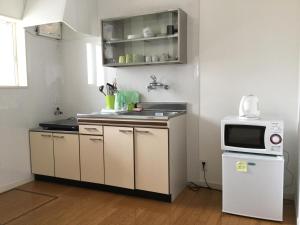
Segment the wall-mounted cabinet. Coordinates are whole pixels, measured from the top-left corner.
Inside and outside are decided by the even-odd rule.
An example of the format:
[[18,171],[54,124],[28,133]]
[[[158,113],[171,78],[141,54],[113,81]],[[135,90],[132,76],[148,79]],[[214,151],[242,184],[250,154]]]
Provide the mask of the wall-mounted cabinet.
[[114,67],[148,65],[168,64],[181,63],[186,63],[187,59],[187,16],[185,12],[180,9],[175,9],[151,14],[120,18],[106,19],[102,21],[102,28],[103,66]]

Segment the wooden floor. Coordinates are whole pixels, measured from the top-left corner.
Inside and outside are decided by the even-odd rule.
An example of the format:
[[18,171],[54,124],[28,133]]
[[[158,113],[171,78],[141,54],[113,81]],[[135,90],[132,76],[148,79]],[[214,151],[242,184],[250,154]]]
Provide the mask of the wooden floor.
[[296,224],[293,202],[287,200],[284,205],[284,222],[282,223],[253,219],[221,213],[221,193],[217,191],[213,191],[205,189],[195,192],[187,188],[181,194],[174,203],[167,203],[135,197],[75,187],[37,181],[22,186],[14,190],[0,194],[0,224],[19,225],[108,225],[214,225],[249,225]]

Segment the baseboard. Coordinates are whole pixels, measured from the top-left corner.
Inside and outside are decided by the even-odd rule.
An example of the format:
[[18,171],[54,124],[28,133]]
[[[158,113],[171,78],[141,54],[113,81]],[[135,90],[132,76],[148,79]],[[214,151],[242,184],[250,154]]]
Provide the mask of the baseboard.
[[79,187],[88,188],[92,189],[105,191],[122,194],[126,194],[126,195],[142,197],[167,202],[171,202],[172,196],[169,194],[164,194],[151,192],[140,190],[134,189],[130,189],[112,186],[101,184],[91,183],[82,181],[72,180],[61,178],[47,176],[41,175],[35,175],[35,179],[38,180],[49,182],[57,183],[66,185],[70,185]]
[[24,179],[20,180],[18,180],[16,181],[11,183],[0,186],[0,193],[2,193],[10,190],[17,187],[32,181],[35,179],[33,178],[35,177],[31,176]]

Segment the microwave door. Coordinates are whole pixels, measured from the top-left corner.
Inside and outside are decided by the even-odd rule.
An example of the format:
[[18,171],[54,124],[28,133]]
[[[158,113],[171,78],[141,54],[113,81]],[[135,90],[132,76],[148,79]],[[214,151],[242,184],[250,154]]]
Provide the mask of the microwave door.
[[225,143],[225,146],[236,148],[252,149],[265,150],[265,136],[266,128],[267,127],[263,126],[243,125],[231,124],[227,124],[229,125],[225,125],[225,135],[224,139]]

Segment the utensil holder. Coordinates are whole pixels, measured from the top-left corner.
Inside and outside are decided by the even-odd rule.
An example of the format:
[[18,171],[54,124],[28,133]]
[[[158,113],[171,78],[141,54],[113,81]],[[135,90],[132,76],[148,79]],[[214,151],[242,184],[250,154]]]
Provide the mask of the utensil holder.
[[114,95],[109,95],[105,96],[106,109],[114,109],[115,97]]

